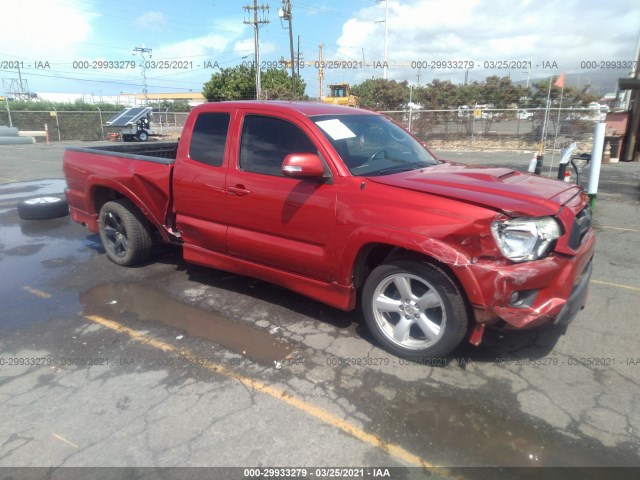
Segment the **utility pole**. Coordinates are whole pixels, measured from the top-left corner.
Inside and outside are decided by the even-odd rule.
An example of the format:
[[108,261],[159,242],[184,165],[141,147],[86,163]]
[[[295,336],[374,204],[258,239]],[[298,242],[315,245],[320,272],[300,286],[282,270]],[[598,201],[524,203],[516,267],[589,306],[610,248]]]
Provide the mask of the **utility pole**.
[[135,57],[136,53],[140,53],[142,60],[141,65],[142,69],[141,69],[143,80],[143,88],[144,102],[145,106],[148,106],[148,93],[146,71],[146,59],[145,55],[148,54],[150,59],[152,56],[152,49],[143,47],[135,47],[133,50],[133,54]]
[[300,60],[301,62],[300,55],[300,35],[298,35],[297,38],[297,75],[299,79],[300,77]]
[[323,46],[322,42],[319,46],[319,69],[318,67],[319,94],[318,99],[321,100],[323,96],[323,81],[324,77],[323,58]]
[[[383,74],[383,78],[386,79],[387,77],[387,52],[388,30],[388,0],[384,0],[385,4],[385,18],[384,22],[385,26],[384,35],[384,59]],[[381,1],[383,0],[378,0]],[[380,22],[375,22],[378,23]]]
[[[628,110],[630,106],[631,108],[630,112],[629,133],[626,140],[624,161],[634,161],[634,155],[639,153],[636,148],[637,146],[637,141],[640,128],[640,90],[636,89],[628,91],[629,96],[626,106]],[[636,58],[635,69],[630,72],[630,77],[640,81],[640,37],[639,35],[636,51]]]
[[293,39],[292,24],[292,6],[290,0],[282,0],[283,5],[279,12],[279,16],[283,19],[288,20],[288,24],[290,45],[291,65],[292,87],[292,92],[293,98],[296,98],[296,80],[295,76],[294,55]]
[[[269,23],[267,18],[269,7],[268,5],[262,5],[258,6],[257,0],[254,0],[254,4],[253,7],[247,5],[242,8],[247,12],[249,19],[244,20],[244,24],[252,24],[254,28],[254,42],[255,58],[256,80],[256,99],[261,99],[261,74],[259,48],[259,29],[261,25]],[[250,20],[251,16],[251,12],[253,12],[253,20]]]

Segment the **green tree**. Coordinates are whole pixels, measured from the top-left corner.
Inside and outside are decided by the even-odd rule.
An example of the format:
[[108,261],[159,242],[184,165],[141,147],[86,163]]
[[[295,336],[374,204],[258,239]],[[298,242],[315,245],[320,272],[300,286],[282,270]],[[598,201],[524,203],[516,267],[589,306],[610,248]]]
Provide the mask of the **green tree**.
[[[244,100],[256,98],[255,79],[255,69],[243,65],[224,69],[219,72],[213,74],[210,79],[203,87],[203,95],[209,101]],[[303,98],[306,84],[302,79],[296,76],[296,94],[292,94],[292,83],[291,76],[283,69],[272,68],[261,73],[261,80],[262,98],[267,99],[292,99]]]
[[[562,94],[562,108],[571,106],[576,107],[587,107],[589,103],[598,101],[599,97],[588,93],[589,87],[588,85],[580,89],[573,86],[565,86],[564,91],[559,87],[552,85],[550,97],[552,106],[558,106]],[[533,83],[535,91],[532,97],[532,104],[541,107],[546,107],[547,97],[549,93],[549,79]],[[551,79],[555,82],[557,78]]]
[[168,100],[154,101],[153,102],[151,98],[148,104],[149,107],[157,108],[162,110],[167,109],[171,112],[189,112],[191,108],[190,107],[187,100],[180,100],[172,101]]
[[373,78],[367,80],[360,84],[354,85],[351,89],[352,94],[358,96],[362,107],[380,110],[401,108],[409,101],[409,89],[407,81],[399,82],[392,80],[377,78]]
[[292,92],[292,78],[285,69],[270,68],[261,74],[261,86],[263,98],[271,100],[273,99],[294,100],[307,98],[304,93],[306,88],[306,82],[296,75],[296,86],[295,93]]
[[203,85],[203,96],[209,101],[220,101],[250,99],[255,98],[255,70],[244,65],[237,65],[239,66],[228,68],[223,68],[218,72],[212,74],[210,80]]
[[496,108],[508,108],[514,104],[516,105],[520,103],[520,99],[529,95],[529,89],[523,86],[514,85],[509,77],[490,76],[486,78],[485,82],[479,85],[479,98],[478,103],[487,104],[491,104]]
[[526,87],[514,85],[509,77],[490,76],[483,83],[475,82],[466,85],[454,84],[450,81],[444,81],[435,79],[429,84],[414,90],[414,98],[426,108],[444,109],[455,108],[464,105],[472,107],[476,104],[493,104],[495,108],[508,108],[513,104],[518,104],[520,98],[528,96],[529,91]]
[[422,104],[424,108],[439,109],[444,109],[455,108],[464,105],[473,105],[479,96],[479,84],[475,82],[468,85],[457,85],[448,80],[444,81],[435,78],[431,83],[425,86],[414,89],[414,97],[418,103]]

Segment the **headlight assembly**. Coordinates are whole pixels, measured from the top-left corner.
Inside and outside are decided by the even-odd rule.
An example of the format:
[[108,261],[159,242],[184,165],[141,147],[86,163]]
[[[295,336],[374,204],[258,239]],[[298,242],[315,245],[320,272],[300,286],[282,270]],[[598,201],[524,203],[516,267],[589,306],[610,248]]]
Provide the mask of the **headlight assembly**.
[[560,227],[553,217],[541,217],[539,218],[517,218],[501,221],[494,221],[491,228],[493,236],[503,255],[514,262],[523,262],[538,259],[544,257],[552,245],[561,235]]

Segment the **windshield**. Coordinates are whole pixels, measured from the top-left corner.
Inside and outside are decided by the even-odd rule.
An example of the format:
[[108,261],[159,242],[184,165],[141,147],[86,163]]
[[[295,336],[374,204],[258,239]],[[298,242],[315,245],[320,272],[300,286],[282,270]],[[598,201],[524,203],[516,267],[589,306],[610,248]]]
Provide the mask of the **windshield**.
[[378,115],[358,115],[332,115],[314,116],[312,119],[317,125],[341,157],[343,161],[353,175],[359,176],[386,175],[435,165],[437,162],[422,145],[404,130],[385,117]]

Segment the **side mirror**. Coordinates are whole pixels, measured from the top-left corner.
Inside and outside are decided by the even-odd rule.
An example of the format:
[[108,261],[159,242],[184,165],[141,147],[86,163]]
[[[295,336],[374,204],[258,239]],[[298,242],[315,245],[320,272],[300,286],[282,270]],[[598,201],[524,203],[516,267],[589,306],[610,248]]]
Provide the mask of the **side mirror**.
[[285,176],[296,178],[320,178],[324,177],[325,169],[323,164],[318,155],[309,153],[300,153],[298,154],[291,154],[286,156],[282,165],[282,171]]

